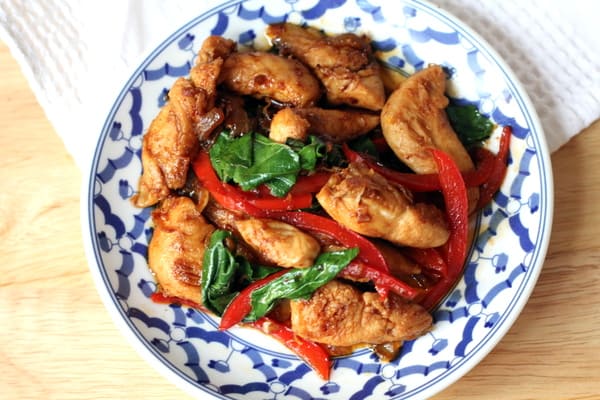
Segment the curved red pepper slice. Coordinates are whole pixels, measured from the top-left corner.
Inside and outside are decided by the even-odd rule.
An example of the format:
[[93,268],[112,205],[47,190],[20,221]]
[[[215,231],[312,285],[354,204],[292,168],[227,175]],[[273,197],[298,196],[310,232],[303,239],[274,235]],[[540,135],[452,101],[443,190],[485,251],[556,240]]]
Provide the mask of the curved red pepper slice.
[[[352,150],[344,143],[342,147],[346,158],[351,162],[362,162],[375,171],[390,181],[397,183],[415,192],[427,192],[441,190],[441,186],[438,174],[420,174],[399,172],[388,168]],[[471,171],[467,171],[462,173],[466,186],[471,187],[479,186],[487,182],[491,175],[497,158],[487,149],[481,148],[476,151],[478,161],[476,169]]]
[[271,274],[262,279],[255,281],[242,290],[229,304],[222,315],[219,327],[220,330],[226,330],[235,325],[241,322],[252,309],[251,296],[253,291],[267,284],[287,272],[289,272],[284,269]]
[[405,248],[401,251],[404,254],[415,262],[429,271],[434,272],[441,277],[446,277],[448,274],[448,268],[446,262],[438,250],[434,248],[428,248],[424,249],[418,248]]
[[348,266],[341,271],[339,275],[344,278],[360,281],[366,279],[374,283],[376,290],[382,297],[386,297],[390,291],[400,296],[409,300],[413,300],[422,293],[421,289],[413,287],[398,279],[393,276],[378,269],[356,260],[351,262]]
[[155,292],[150,295],[150,298],[153,302],[161,304],[178,304],[182,305],[199,310],[207,311],[201,304],[196,302],[178,297],[172,296],[167,296],[160,292]]
[[298,195],[304,193],[315,193],[319,192],[321,188],[325,185],[331,176],[331,172],[327,171],[319,171],[309,175],[305,175],[299,176],[296,182],[292,188],[290,192],[293,195]]
[[436,149],[431,149],[438,168],[440,181],[442,189],[450,231],[450,236],[445,246],[446,253],[447,275],[443,278],[432,288],[428,292],[421,303],[426,308],[431,308],[437,304],[443,295],[447,293],[456,282],[461,273],[466,258],[468,237],[468,201],[466,187],[461,173],[456,164],[448,154]]
[[231,186],[221,182],[213,168],[208,153],[201,151],[193,162],[192,167],[197,178],[202,184],[211,194],[219,204],[228,209],[242,211],[254,216],[263,215],[262,210],[246,201],[245,197],[236,192]]
[[329,380],[332,363],[329,355],[323,347],[316,343],[305,339],[297,335],[288,327],[266,317],[262,317],[250,325],[273,337],[279,341],[295,353],[311,367],[324,380]]
[[200,152],[192,164],[192,167],[198,179],[206,189],[210,191],[214,198],[218,202],[223,206],[230,209],[241,210],[253,216],[263,216],[263,209],[274,210],[289,210],[307,208],[312,205],[312,194],[308,192],[304,193],[289,194],[285,197],[281,198],[273,196],[269,194],[258,194],[254,192],[246,192],[236,187],[223,182],[217,176],[212,166],[208,153],[204,152]]

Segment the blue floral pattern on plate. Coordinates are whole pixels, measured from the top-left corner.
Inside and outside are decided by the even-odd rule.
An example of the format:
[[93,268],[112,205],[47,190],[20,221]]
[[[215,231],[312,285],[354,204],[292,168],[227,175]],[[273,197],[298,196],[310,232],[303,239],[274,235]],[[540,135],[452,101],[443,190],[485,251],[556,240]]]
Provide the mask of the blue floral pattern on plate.
[[[529,297],[542,266],[550,234],[553,202],[551,167],[543,135],[534,110],[508,68],[480,38],[451,16],[422,1],[377,2],[373,0],[309,0],[261,1],[227,1],[188,23],[164,41],[136,70],[119,95],[105,122],[85,184],[82,204],[85,236],[91,269],[105,304],[123,331],[150,362],[194,395],[209,394],[217,398],[386,399],[424,398],[432,395],[455,381],[481,360],[506,333]],[[321,381],[312,370],[277,342],[253,330],[236,328],[228,332],[218,332],[216,318],[185,306],[155,304],[148,298],[156,287],[145,260],[151,228],[150,209],[138,209],[129,204],[141,172],[141,136],[166,99],[166,93],[177,77],[187,75],[203,39],[210,34],[225,35],[244,46],[267,47],[263,32],[266,24],[283,21],[317,26],[330,33],[352,32],[370,35],[378,59],[408,75],[432,63],[443,64],[449,75],[449,95],[460,102],[474,104],[499,125],[511,125],[514,131],[508,176],[501,190],[479,218],[476,237],[461,281],[434,312],[435,327],[428,334],[404,345],[401,357],[392,363],[381,363],[369,350],[359,350],[352,355],[335,359],[330,382]],[[499,127],[487,145],[497,149]]]

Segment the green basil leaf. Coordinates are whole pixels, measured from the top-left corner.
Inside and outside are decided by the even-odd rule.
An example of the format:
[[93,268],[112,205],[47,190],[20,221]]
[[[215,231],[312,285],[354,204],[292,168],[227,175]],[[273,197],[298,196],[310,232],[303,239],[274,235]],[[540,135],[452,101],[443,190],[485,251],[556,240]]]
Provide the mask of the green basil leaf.
[[309,298],[317,289],[330,281],[358,255],[358,248],[353,248],[344,250],[322,253],[315,261],[314,265],[308,268],[302,269],[292,269],[288,272],[252,292],[251,296],[252,310],[246,318],[247,321],[253,321],[265,315],[271,310],[278,300],[285,299],[292,299]]
[[307,144],[299,140],[293,139],[288,139],[286,143],[289,146],[299,155],[300,159],[301,169],[307,171],[313,171],[316,167],[318,161],[326,156],[326,148],[325,143],[320,139],[314,135],[310,135]]
[[295,182],[295,178],[301,169],[299,156],[288,146],[273,141],[260,134],[254,133],[248,133],[242,136],[234,138],[230,136],[228,132],[222,132],[218,137],[209,151],[212,165],[220,179],[225,182],[232,181],[240,186],[245,191],[252,190],[265,183],[272,187],[272,193],[277,196],[285,196]]
[[211,236],[208,246],[204,254],[203,261],[203,267],[201,281],[201,294],[202,304],[217,315],[221,315],[225,308],[237,292],[231,289],[238,263],[235,257],[226,246],[224,241],[231,236],[230,232],[222,230],[216,230]]
[[201,282],[201,299],[204,306],[217,315],[221,316],[228,304],[245,286],[254,281],[269,275],[279,269],[265,266],[254,266],[241,256],[236,256],[226,247],[225,240],[233,236],[230,232],[223,230],[216,230],[211,237],[203,258],[203,262]]
[[472,105],[449,105],[446,109],[450,124],[454,129],[463,145],[468,148],[480,143],[489,137],[493,131],[494,125],[491,120],[480,113],[476,106]]

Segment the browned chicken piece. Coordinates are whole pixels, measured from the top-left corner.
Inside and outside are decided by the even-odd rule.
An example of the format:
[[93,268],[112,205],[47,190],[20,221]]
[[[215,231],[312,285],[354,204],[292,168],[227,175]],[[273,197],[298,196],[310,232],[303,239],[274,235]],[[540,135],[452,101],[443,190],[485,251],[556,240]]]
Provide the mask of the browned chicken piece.
[[228,89],[236,93],[261,98],[270,98],[282,103],[297,106],[308,106],[314,104],[320,96],[320,89],[319,82],[303,64],[295,60],[269,53],[259,52],[248,52],[246,53],[233,53],[226,59],[219,79]]
[[314,107],[299,108],[294,111],[309,122],[309,132],[336,143],[341,143],[356,138],[369,132],[378,126],[380,121],[379,115],[374,114],[357,110],[325,109]]
[[217,59],[224,59],[236,50],[237,45],[236,42],[218,35],[213,35],[206,38],[202,44],[198,54],[197,64],[209,63],[210,62]]
[[142,163],[143,171],[139,184],[139,192],[131,199],[137,207],[146,207],[151,206],[163,199],[170,193],[170,189],[177,189],[182,187],[185,183],[190,162],[196,153],[199,145],[195,129],[195,125],[200,115],[206,114],[207,95],[205,91],[196,87],[188,79],[178,78],[169,92],[169,101],[160,111],[158,115],[152,122],[143,140],[142,151]]
[[430,204],[414,202],[410,193],[399,186],[392,185],[382,176],[360,163],[351,163],[348,167],[334,173],[316,196],[320,204],[333,219],[350,229],[367,236],[385,239],[397,245],[421,248],[428,248],[440,246],[447,241],[449,234],[444,215],[438,208]]
[[333,104],[345,104],[377,111],[383,107],[385,100],[384,86],[380,77],[380,67],[373,57],[369,42],[366,38],[349,33],[332,36],[327,36],[315,29],[302,27],[287,23],[270,25],[267,29],[266,34],[283,53],[292,55],[310,67],[321,81],[326,89],[327,100]]
[[[179,189],[185,184],[190,162],[197,152],[199,145],[198,139],[206,138],[223,120],[223,112],[214,106],[215,101],[217,80],[224,60],[219,57],[233,50],[235,43],[224,39],[216,39],[211,37],[205,41],[198,57],[199,62],[190,70],[190,79],[181,78],[177,79],[169,92],[169,100],[152,122],[143,140],[142,149],[142,175],[140,179],[138,193],[132,199],[134,205],[138,207],[152,206],[169,195],[171,189]],[[218,43],[229,43],[218,51],[211,48]]]
[[416,73],[407,79],[388,99],[381,113],[381,125],[385,139],[396,155],[415,172],[420,174],[437,172],[436,164],[430,151],[431,148],[437,148],[449,154],[457,164],[462,172],[474,168],[472,160],[449,123],[445,110],[449,102],[445,95],[446,83],[446,77],[442,67],[434,65]]
[[[397,156],[415,172],[421,174],[437,172],[437,166],[429,149],[436,148],[449,154],[462,172],[474,169],[474,165],[471,158],[454,131],[449,122],[445,110],[449,102],[445,95],[446,83],[446,77],[442,68],[438,65],[432,65],[408,78],[388,99],[381,113],[381,123],[383,134],[387,142]],[[475,209],[479,195],[479,188],[468,188],[469,209],[470,213]]]
[[429,330],[432,324],[432,317],[424,308],[417,304],[407,302],[399,297],[391,294],[384,300],[378,293],[362,292],[350,285],[334,280],[320,288],[307,300],[294,300],[290,301],[291,311],[291,327],[296,334],[306,339],[333,346],[350,346],[362,344],[380,344],[395,341],[401,341],[414,339]]
[[284,144],[287,138],[305,140],[308,134],[313,134],[335,143],[341,143],[356,138],[369,132],[379,125],[379,115],[356,110],[327,109],[315,107],[284,109],[277,112],[273,118],[271,125],[269,137]]
[[247,218],[247,215],[241,212],[232,211],[221,206],[215,201],[211,199],[206,205],[203,211],[203,215],[218,228],[232,232],[235,238],[239,239],[230,243],[232,252],[245,258],[253,264],[269,264],[268,260],[264,259],[260,251],[256,251],[248,244],[243,240],[237,226],[237,222]]
[[294,139],[303,141],[308,137],[310,125],[307,120],[295,112],[295,109],[289,108],[283,108],[274,115],[271,122],[269,133],[269,138],[274,141],[280,143],[286,143],[287,139]]
[[190,198],[170,196],[163,200],[157,208],[153,211],[152,215],[155,226],[153,235],[148,248],[148,265],[155,275],[160,290],[163,294],[189,300],[201,304],[201,298],[200,282],[201,276],[203,255],[211,235],[215,229],[202,215],[200,211]]
[[292,225],[277,220],[258,218],[250,218],[243,220],[237,220],[236,226],[243,239],[247,243],[256,251],[260,253],[262,258],[270,264],[288,268],[307,268],[313,265],[315,258],[320,254],[320,246],[317,240]]

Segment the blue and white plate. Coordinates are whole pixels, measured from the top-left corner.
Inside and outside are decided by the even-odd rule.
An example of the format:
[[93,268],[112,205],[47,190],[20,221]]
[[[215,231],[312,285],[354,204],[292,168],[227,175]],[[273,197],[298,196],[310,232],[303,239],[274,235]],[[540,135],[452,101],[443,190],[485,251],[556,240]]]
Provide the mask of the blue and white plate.
[[[540,273],[549,240],[553,207],[553,189],[550,160],[538,118],[523,89],[502,60],[483,40],[453,17],[428,4],[415,0],[376,2],[372,0],[252,0],[227,2],[196,18],[166,39],[135,71],[115,101],[103,127],[83,189],[83,227],[90,266],[99,291],[110,313],[141,354],[173,381],[193,395],[237,399],[369,399],[390,399],[425,398],[437,393],[468,372],[501,340],[524,306]],[[257,331],[239,328],[220,333],[216,318],[186,307],[154,304],[149,297],[156,286],[145,259],[151,227],[150,209],[136,209],[129,203],[141,173],[141,137],[165,100],[165,94],[177,77],[187,75],[203,39],[210,34],[224,35],[246,46],[264,46],[264,29],[267,24],[284,21],[306,23],[331,33],[350,32],[365,33],[373,39],[377,57],[410,75],[431,63],[444,65],[449,73],[449,96],[478,106],[482,113],[491,117],[498,125],[511,125],[513,129],[508,176],[493,203],[484,210],[478,221],[478,233],[470,253],[463,278],[434,313],[434,329],[417,340],[406,343],[397,361],[382,364],[369,350],[360,350],[351,355],[335,359],[330,381],[324,381],[283,346]],[[496,151],[500,127],[486,145]]]

